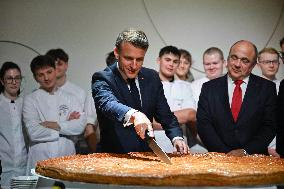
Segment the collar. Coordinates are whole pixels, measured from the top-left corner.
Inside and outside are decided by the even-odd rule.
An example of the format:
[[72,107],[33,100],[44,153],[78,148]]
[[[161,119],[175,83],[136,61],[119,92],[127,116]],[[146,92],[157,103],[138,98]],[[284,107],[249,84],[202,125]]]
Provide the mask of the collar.
[[[234,84],[234,81],[236,80],[232,80],[232,79],[227,73],[227,79],[229,83]],[[243,82],[246,84],[248,84],[249,79],[250,75],[248,76],[247,77],[243,79]]]
[[2,93],[0,94],[0,98],[9,103],[11,103],[11,101],[14,101],[14,104],[17,100],[18,99],[12,100],[8,98]]
[[262,76],[262,77],[268,80],[275,82],[277,81],[277,78],[275,76],[273,80],[272,78],[272,80],[263,75]]
[[39,90],[41,90],[45,92],[46,93],[50,94],[51,95],[55,95],[53,94],[57,93],[57,91],[61,88],[57,86],[55,86],[53,90],[50,92],[49,92],[44,89],[40,87]]

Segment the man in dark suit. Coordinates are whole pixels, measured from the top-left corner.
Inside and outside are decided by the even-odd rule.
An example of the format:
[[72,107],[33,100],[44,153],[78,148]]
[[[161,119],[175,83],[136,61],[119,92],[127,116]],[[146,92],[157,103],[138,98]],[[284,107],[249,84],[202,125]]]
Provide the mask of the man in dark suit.
[[267,147],[275,135],[276,123],[275,110],[276,112],[276,88],[274,83],[260,77],[250,74],[256,63],[257,53],[257,48],[249,41],[242,40],[237,42],[231,47],[227,61],[227,66],[228,72],[225,76],[209,81],[203,85],[199,100],[197,114],[197,126],[199,135],[208,150],[212,151],[228,153],[229,155],[242,156],[249,154],[267,154]]
[[278,96],[277,107],[278,107],[277,111],[278,123],[277,129],[276,142],[276,149],[277,153],[282,157],[280,158],[284,158],[284,118],[283,114],[284,110],[284,80],[282,80],[280,84]]
[[129,29],[120,33],[116,41],[116,45],[114,53],[118,61],[103,71],[94,74],[92,80],[92,90],[97,112],[97,116],[99,123],[101,135],[101,140],[97,147],[97,152],[106,152],[125,153],[133,151],[150,151],[150,149],[145,141],[145,132],[149,132],[150,136],[154,137],[153,129],[150,121],[154,118],[161,123],[167,135],[173,143],[179,153],[188,153],[189,150],[182,137],[183,135],[176,118],[170,110],[165,97],[162,84],[156,71],[142,67],[145,54],[148,48],[148,40],[144,32],[133,29]]

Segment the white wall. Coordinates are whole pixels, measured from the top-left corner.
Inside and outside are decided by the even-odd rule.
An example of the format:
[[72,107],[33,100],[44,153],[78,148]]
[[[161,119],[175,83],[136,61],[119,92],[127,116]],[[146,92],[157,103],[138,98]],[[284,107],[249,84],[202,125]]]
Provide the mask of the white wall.
[[[280,50],[279,41],[284,35],[284,14],[277,26],[277,22],[284,5],[284,0],[165,0],[57,0],[0,0],[0,40],[9,40],[19,42],[29,46],[43,53],[52,48],[63,48],[70,56],[68,76],[70,80],[82,86],[85,90],[89,90],[91,77],[94,72],[101,70],[105,67],[105,55],[114,48],[114,42],[119,32],[126,28],[133,27],[144,30],[150,40],[150,46],[144,63],[146,67],[159,69],[155,61],[159,51],[164,45],[174,45],[180,48],[188,49],[192,54],[195,68],[202,70],[202,55],[204,50],[212,46],[216,46],[222,49],[227,57],[229,48],[236,40],[247,39],[255,43],[259,50],[267,44]],[[30,62],[37,54],[28,49],[18,45],[7,43],[0,43],[0,64],[6,61],[14,61],[20,65],[25,75],[25,94],[38,87],[32,77],[29,67]],[[279,79],[284,77],[283,65],[282,64],[278,74]],[[193,71],[195,78],[202,77],[201,73]],[[259,75],[258,67],[254,72]]]

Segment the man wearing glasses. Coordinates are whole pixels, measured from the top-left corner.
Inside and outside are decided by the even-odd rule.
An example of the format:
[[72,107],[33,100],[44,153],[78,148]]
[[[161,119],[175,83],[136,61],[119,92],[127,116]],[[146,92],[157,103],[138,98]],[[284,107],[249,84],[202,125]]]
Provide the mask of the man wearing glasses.
[[[259,52],[258,57],[258,67],[261,69],[262,73],[262,77],[269,80],[274,82],[276,85],[276,89],[278,94],[280,82],[281,81],[276,79],[276,75],[278,71],[280,63],[279,62],[279,57],[280,59],[278,52],[273,48],[265,48]],[[269,144],[268,149],[269,154],[278,157],[280,157],[278,153],[276,151],[276,138],[274,137],[273,141]]]
[[228,72],[226,75],[203,84],[199,100],[197,115],[197,125],[199,136],[209,151],[222,152],[237,156],[244,156],[248,154],[268,154],[267,147],[275,135],[276,121],[275,115],[276,103],[276,88],[274,83],[265,79],[252,74],[251,73],[257,61],[257,48],[250,41],[241,40],[232,45],[227,60],[227,66]]
[[262,72],[262,75],[264,78],[274,82],[276,85],[277,93],[279,88],[280,82],[281,81],[276,79],[276,75],[278,71],[279,67],[280,64],[279,59],[280,58],[278,52],[273,48],[265,48],[259,52],[258,57],[258,65]]

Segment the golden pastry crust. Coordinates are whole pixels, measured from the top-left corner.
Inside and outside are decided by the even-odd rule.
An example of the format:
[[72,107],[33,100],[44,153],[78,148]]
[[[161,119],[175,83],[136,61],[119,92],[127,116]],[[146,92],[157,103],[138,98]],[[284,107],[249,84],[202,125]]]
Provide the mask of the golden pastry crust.
[[41,175],[53,178],[64,180],[106,184],[134,185],[155,186],[241,186],[264,185],[277,184],[284,183],[284,159],[261,155],[255,155],[240,157],[229,156],[225,154],[221,153],[191,154],[187,155],[177,155],[169,154],[173,165],[169,165],[161,162],[153,153],[144,153],[134,152],[136,153],[122,154],[100,153],[85,155],[80,155],[68,156],[39,161],[36,167],[36,172]]

